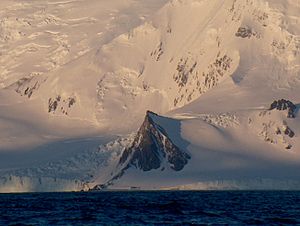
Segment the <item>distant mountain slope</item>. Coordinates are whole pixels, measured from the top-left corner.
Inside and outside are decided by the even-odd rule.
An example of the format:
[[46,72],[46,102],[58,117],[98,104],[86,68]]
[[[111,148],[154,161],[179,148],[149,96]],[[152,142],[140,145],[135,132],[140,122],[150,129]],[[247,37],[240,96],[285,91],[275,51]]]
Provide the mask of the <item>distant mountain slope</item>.
[[300,51],[299,28],[295,25],[300,23],[296,13],[299,8],[296,1],[290,1],[286,4],[279,4],[283,1],[264,1],[260,0],[244,1],[240,0],[232,1],[206,1],[187,0],[183,1],[171,1],[167,4],[142,25],[114,38],[106,43],[99,41],[100,49],[93,49],[76,60],[72,60],[55,70],[41,74],[33,71],[30,75],[26,75],[7,87],[27,99],[21,99],[31,104],[30,99],[36,99],[41,101],[40,106],[46,112],[66,118],[86,120],[96,125],[117,130],[132,130],[141,122],[145,112],[149,109],[162,113],[181,107],[197,99],[208,91],[220,87],[224,89],[239,89],[243,92],[250,91],[255,88],[263,92],[267,89],[273,93],[291,89],[299,83],[299,57]]

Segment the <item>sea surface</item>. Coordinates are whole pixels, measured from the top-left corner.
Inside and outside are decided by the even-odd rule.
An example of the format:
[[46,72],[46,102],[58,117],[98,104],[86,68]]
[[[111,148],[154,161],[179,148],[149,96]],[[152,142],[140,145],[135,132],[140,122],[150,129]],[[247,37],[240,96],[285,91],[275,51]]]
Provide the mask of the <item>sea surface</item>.
[[0,194],[0,225],[258,225],[300,225],[300,192],[284,191],[209,191],[205,192],[185,191],[179,191],[147,192],[139,191],[125,192],[118,191],[112,192],[72,193],[43,193],[21,194]]

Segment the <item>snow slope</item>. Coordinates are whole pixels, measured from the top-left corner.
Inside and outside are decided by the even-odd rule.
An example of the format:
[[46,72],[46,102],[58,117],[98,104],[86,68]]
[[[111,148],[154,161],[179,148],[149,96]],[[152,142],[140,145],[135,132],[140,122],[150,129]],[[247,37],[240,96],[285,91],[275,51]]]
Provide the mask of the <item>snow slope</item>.
[[[4,2],[0,15],[4,15],[0,25],[0,44],[2,48],[0,62],[1,102],[0,116],[1,124],[0,129],[1,155],[14,153],[22,149],[39,153],[45,149],[43,144],[47,144],[50,151],[45,156],[52,152],[58,157],[47,161],[38,160],[36,166],[28,168],[28,163],[21,167],[16,164],[13,169],[3,165],[4,181],[10,176],[18,178],[34,178],[32,184],[41,184],[37,178],[57,177],[64,180],[65,186],[56,185],[58,190],[77,190],[91,188],[96,185],[109,183],[112,187],[175,188],[195,189],[258,188],[300,188],[297,172],[300,166],[299,148],[300,58],[300,6],[298,0],[201,0],[109,1],[92,1],[88,4],[76,0],[67,2],[26,1]],[[156,117],[158,127],[166,131],[170,143],[189,154],[191,158],[181,171],[175,172],[166,164],[146,172],[133,165],[124,170],[119,160],[133,143],[143,144],[133,135],[125,142],[114,141],[114,150],[97,146],[113,140],[117,136],[126,137],[140,126],[148,109],[167,117]],[[295,118],[287,117],[287,110],[269,109],[274,100],[288,99],[295,104]],[[55,144],[64,144],[69,138],[75,142],[58,150],[69,149],[64,157],[57,156]],[[24,189],[12,178],[11,182],[3,182],[3,191],[14,188],[17,183],[20,191]],[[64,175],[55,172],[46,164],[54,164],[56,168],[63,167]],[[46,186],[28,186],[27,190],[45,190]],[[73,166],[71,174],[65,162],[69,157]],[[158,143],[165,143],[160,140],[166,135],[155,136]],[[41,172],[33,173],[37,168]]]

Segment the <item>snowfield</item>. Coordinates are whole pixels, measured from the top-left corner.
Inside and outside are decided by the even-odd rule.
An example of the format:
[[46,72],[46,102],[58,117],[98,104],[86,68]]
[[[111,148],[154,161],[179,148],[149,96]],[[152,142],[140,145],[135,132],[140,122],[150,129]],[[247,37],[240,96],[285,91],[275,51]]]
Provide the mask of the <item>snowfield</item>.
[[300,189],[300,119],[300,0],[110,0],[35,1],[14,0],[0,2],[0,192],[62,191],[94,190],[115,188],[120,189]]

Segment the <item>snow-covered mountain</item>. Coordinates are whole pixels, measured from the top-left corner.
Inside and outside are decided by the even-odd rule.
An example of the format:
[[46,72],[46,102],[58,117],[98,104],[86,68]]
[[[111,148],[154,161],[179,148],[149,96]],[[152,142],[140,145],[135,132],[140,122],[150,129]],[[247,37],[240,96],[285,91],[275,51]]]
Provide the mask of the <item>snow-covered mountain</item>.
[[0,122],[0,172],[0,191],[81,190],[109,188],[194,189],[300,189],[300,178],[297,172],[300,168],[300,90],[300,2],[295,0],[173,0],[137,1],[133,0],[91,1],[87,4],[79,0],[61,2],[51,1],[19,1],[0,2],[0,57]]

